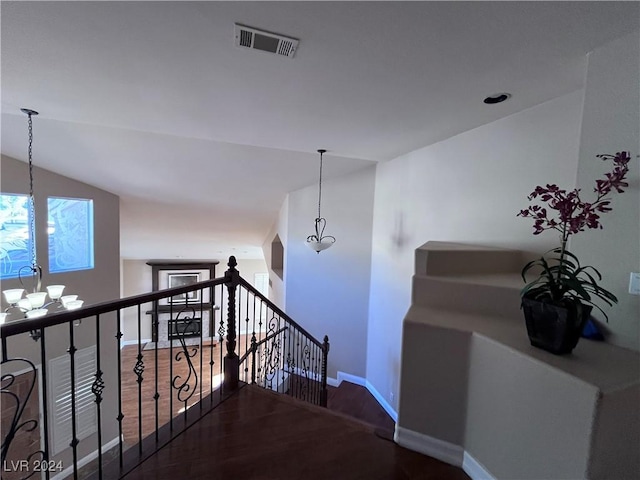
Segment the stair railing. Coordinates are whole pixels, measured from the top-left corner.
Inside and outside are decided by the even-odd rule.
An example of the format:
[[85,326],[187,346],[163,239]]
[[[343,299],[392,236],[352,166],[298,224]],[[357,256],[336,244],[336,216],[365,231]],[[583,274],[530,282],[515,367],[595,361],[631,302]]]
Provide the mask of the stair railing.
[[[325,406],[327,399],[326,381],[328,338],[321,344],[239,275],[236,259],[231,256],[224,277],[198,283],[92,305],[77,310],[52,312],[38,319],[8,319],[0,328],[1,345],[2,479],[29,478],[37,471],[47,480],[55,476],[78,478],[80,468],[91,458],[96,466],[89,478],[120,478],[169,442],[238,389],[241,380]],[[171,330],[169,341],[147,343],[145,329],[150,322],[156,332],[163,327]],[[123,343],[124,334],[136,340]],[[219,308],[226,303],[226,316]],[[251,361],[251,374],[246,366]],[[68,384],[62,392],[63,381]]]
[[240,374],[244,382],[253,384],[321,406],[327,407],[327,363],[330,346],[327,335],[322,342],[319,341],[249,283],[245,279],[239,278],[237,309],[240,315],[240,330],[244,332],[245,344],[240,346],[244,353],[238,361],[242,368]]

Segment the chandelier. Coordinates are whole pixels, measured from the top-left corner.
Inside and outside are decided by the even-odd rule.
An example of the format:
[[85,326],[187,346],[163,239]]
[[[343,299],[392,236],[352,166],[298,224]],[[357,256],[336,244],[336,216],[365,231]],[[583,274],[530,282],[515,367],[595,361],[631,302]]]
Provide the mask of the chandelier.
[[323,155],[326,151],[325,149],[319,149],[320,159],[319,188],[318,211],[318,215],[315,221],[315,233],[307,237],[306,242],[308,246],[319,254],[322,251],[332,246],[336,241],[335,237],[328,235],[324,236],[324,232],[326,225],[326,219],[321,216],[322,177]]
[[[74,310],[82,307],[83,301],[78,299],[78,295],[63,295],[65,285],[50,285],[46,287],[46,291],[42,291],[42,266],[38,263],[36,255],[35,216],[36,212],[35,208],[34,193],[32,150],[33,136],[32,116],[36,116],[39,112],[24,108],[20,110],[28,116],[28,141],[29,196],[28,205],[30,215],[29,234],[31,241],[29,245],[30,249],[31,265],[26,265],[19,269],[18,274],[19,281],[23,288],[8,289],[3,291],[4,298],[9,305],[0,316],[0,321],[4,321],[9,310],[16,310],[20,312],[27,318],[37,318],[45,315],[49,312],[48,307],[52,305],[69,310]],[[31,283],[28,287],[24,281],[31,277]],[[23,294],[30,289],[30,291],[23,299]]]

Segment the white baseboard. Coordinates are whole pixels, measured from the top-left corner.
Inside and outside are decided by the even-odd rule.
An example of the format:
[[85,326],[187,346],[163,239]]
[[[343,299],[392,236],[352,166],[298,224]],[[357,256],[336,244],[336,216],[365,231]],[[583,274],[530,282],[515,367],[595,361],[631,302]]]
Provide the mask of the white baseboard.
[[496,480],[496,478],[477,460],[460,446],[423,434],[396,425],[394,437],[394,441],[398,444],[409,449],[437,459],[457,467],[461,467],[472,480]]
[[462,468],[472,480],[497,480],[483,465],[467,452],[465,450],[464,455]]
[[460,446],[423,434],[395,425],[394,441],[401,446],[409,449],[437,459],[457,467],[462,467],[464,459],[464,449]]
[[338,382],[338,386],[342,381],[346,381],[358,385],[366,387],[366,379],[362,377],[339,371],[337,377]]
[[365,387],[371,394],[385,411],[389,414],[392,419],[397,423],[397,413],[371,383],[365,378],[340,371],[337,371],[337,379],[327,378],[327,384],[336,387],[344,381]]
[[[79,469],[86,465],[98,457],[98,448],[96,450],[79,460],[77,465]],[[73,464],[55,475],[51,477],[51,480],[61,480],[73,475]],[[119,437],[117,437],[102,446],[102,452],[103,454],[109,450],[117,445],[119,441]]]
[[367,380],[365,385],[367,389],[380,405],[387,413],[393,420],[396,423],[398,417],[397,413],[381,394],[377,390],[371,383]]
[[[133,340],[128,340],[122,341],[120,342],[120,346],[121,350],[124,346],[132,345],[136,345],[139,343],[137,339]],[[148,343],[149,343],[153,340],[150,339],[141,339],[140,342],[141,345]]]

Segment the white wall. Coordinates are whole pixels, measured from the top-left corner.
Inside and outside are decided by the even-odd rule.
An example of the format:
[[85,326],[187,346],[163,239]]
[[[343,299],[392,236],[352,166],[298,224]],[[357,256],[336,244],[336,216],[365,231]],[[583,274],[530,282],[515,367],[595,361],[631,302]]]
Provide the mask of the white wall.
[[557,239],[553,234],[532,236],[532,222],[515,216],[527,203],[527,196],[538,184],[555,183],[571,188],[575,185],[583,91],[578,91],[378,165],[376,175],[368,335],[367,379],[396,410],[400,370],[402,321],[410,304],[411,280],[414,270],[414,249],[428,241],[436,240],[512,248],[543,252],[555,246]]
[[[147,265],[145,260],[129,259],[122,259],[122,298],[140,294],[149,293],[152,289],[152,271],[151,266]],[[122,313],[122,320],[123,342],[131,342],[138,339],[137,316],[137,307],[124,309]],[[151,304],[146,304],[141,307],[142,316],[140,332],[139,336],[141,340],[150,340],[152,336],[151,320],[149,316],[143,313],[152,309]]]
[[337,377],[337,370],[363,377],[365,376],[367,348],[366,341],[367,331],[375,168],[369,167],[340,178],[323,181],[322,214],[327,220],[325,234],[335,236],[337,240],[334,246],[318,254],[306,246],[306,237],[314,232],[314,220],[317,215],[318,186],[312,186],[290,193],[288,205],[288,230],[285,248],[286,312],[297,322],[321,341],[328,334],[330,342],[328,373],[330,377]]
[[[596,178],[602,178],[611,165],[596,158],[597,154],[618,152],[624,150],[632,152],[628,178],[629,188],[622,194],[613,194],[612,199],[612,211],[602,216],[603,230],[591,230],[575,235],[570,246],[583,265],[594,265],[603,275],[602,286],[611,291],[618,297],[619,303],[611,308],[603,306],[609,317],[608,329],[611,333],[608,342],[636,350],[640,349],[640,297],[628,294],[629,272],[640,272],[640,161],[637,156],[640,151],[640,31],[610,43],[589,54],[580,150],[580,158],[577,174],[577,185],[587,196],[596,197],[592,194]],[[596,311],[593,315],[603,319],[603,315]]]

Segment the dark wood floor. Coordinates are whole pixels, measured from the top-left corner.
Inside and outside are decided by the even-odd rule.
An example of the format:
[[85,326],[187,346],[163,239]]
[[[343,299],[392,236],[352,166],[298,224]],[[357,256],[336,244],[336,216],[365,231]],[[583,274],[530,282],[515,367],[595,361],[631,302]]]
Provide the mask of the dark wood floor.
[[[134,371],[138,358],[138,345],[128,345],[121,349],[121,376],[123,423],[123,434],[125,445],[131,447],[155,431],[156,425],[161,426],[171,421],[181,421],[186,411],[198,404],[201,398],[205,398],[221,384],[222,355],[226,352],[222,343],[214,341],[205,343],[202,347],[186,347],[195,370],[190,372],[189,366],[184,353],[180,347],[142,350],[143,379],[140,384]],[[246,335],[239,335],[237,349],[239,355],[243,355],[250,341]],[[175,387],[179,386],[185,381],[190,388],[181,391]],[[158,408],[156,413],[156,391],[158,395]],[[257,334],[258,340],[265,334]]]
[[[137,346],[132,345],[122,348],[122,361],[123,434],[126,447],[131,447],[155,431],[156,421],[155,395],[156,389],[156,353],[153,349],[143,351],[143,361],[145,366],[142,383],[138,389],[137,376],[133,372],[137,359],[138,351]],[[335,411],[355,418],[375,426],[388,436],[392,436],[395,424],[391,418],[365,388],[348,382],[342,382],[339,388],[328,386],[328,408]],[[169,349],[157,350],[158,394],[158,427],[166,424],[173,417],[175,421],[180,421],[184,415],[185,403],[178,400],[178,391],[171,386],[171,379],[178,376],[183,379],[189,378],[189,370],[183,354],[180,360],[175,360],[175,356],[181,351],[177,348]],[[189,398],[186,406],[190,408],[198,403],[201,397],[205,397],[218,386],[221,380],[221,373],[220,343],[215,343],[202,348],[202,374],[200,367],[200,353],[199,349],[192,358],[196,371],[198,382],[193,396]],[[139,392],[142,400],[142,428],[140,433],[138,401]],[[245,343],[241,335],[239,343],[240,353],[244,353]],[[212,357],[214,362],[213,367],[208,364]]]
[[386,412],[369,392],[364,387],[344,381],[337,387],[328,387],[328,408],[333,411],[354,418],[372,425],[377,428],[380,433],[383,433],[392,438],[395,426],[394,421]]
[[[400,447],[374,434],[374,427],[318,407],[253,386],[245,386],[164,448],[126,476],[126,480],[157,479],[199,479],[203,478],[279,480],[286,479],[324,480],[329,479],[378,479],[382,480],[419,479],[435,479],[468,480],[466,474],[460,469]],[[333,391],[334,399],[340,392]]]
[[[189,378],[189,369],[183,354],[176,361],[176,355],[182,350],[177,348],[171,349],[166,348],[157,350],[157,371],[158,411],[156,416],[156,350],[147,350],[142,352],[144,365],[143,380],[140,386],[133,371],[137,361],[138,350],[136,346],[126,346],[121,350],[122,378],[122,406],[124,417],[122,422],[124,442],[129,448],[156,430],[156,418],[159,427],[184,413],[185,407],[189,408],[198,402],[201,397],[205,397],[220,384],[220,343],[215,343],[197,350],[192,360],[196,369],[197,386],[191,378],[189,384],[196,388],[184,393],[186,397],[192,393],[186,404],[178,399],[179,391],[171,386],[174,379],[178,378],[178,383]],[[213,368],[208,364],[212,356],[214,361]],[[200,366],[200,356],[202,352],[202,370]],[[193,352],[193,347],[189,347],[189,351]],[[141,416],[139,410],[139,403],[141,407]]]

